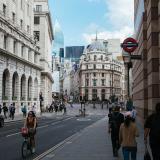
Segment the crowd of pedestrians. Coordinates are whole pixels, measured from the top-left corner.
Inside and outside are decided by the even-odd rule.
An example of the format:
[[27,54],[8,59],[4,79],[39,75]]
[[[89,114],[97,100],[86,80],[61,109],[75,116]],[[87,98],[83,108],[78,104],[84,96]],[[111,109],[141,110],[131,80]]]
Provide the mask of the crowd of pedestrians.
[[13,120],[14,119],[15,111],[16,109],[14,104],[10,104],[7,108],[6,104],[2,105],[4,106],[0,105],[0,114],[4,113],[2,114],[4,114],[4,118],[7,119],[7,117],[11,118]]

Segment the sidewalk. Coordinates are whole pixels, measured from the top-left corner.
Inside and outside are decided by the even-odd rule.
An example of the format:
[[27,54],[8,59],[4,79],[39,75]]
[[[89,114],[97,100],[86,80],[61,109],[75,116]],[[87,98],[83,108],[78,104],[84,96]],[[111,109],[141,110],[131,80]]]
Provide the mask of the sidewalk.
[[[86,114],[93,115],[107,115],[108,111],[109,110],[104,109],[103,111],[100,106],[101,105],[97,105],[97,109],[93,109],[92,105],[86,105]],[[70,106],[70,104],[67,104],[66,109],[67,107],[67,113],[65,115],[68,116],[66,115],[70,116],[74,116],[79,115],[79,110],[81,107],[81,105],[79,104],[73,104],[73,107]],[[40,115],[40,113],[36,116],[39,117],[49,117],[47,118],[53,117],[51,118],[58,116],[63,116],[63,114],[64,116],[63,111],[61,112],[56,112],[58,113],[52,112],[53,113],[45,112],[41,114],[43,115]],[[13,120],[9,118],[5,119],[5,123],[19,121],[24,119],[22,113],[18,115],[16,113],[14,120]]]
[[[37,158],[35,160],[41,159],[42,160],[122,160],[122,152],[120,148],[119,153],[119,157],[115,159],[112,155],[112,148],[111,143],[110,136],[107,132],[107,118],[105,118],[101,120],[86,128],[79,133],[74,136],[70,139],[69,139],[57,147],[53,147],[50,151],[43,154],[44,155]],[[140,136],[140,138],[138,138],[138,147],[137,160],[142,160],[143,158],[143,151],[144,147],[142,141],[143,137],[142,136],[143,132],[141,127]]]

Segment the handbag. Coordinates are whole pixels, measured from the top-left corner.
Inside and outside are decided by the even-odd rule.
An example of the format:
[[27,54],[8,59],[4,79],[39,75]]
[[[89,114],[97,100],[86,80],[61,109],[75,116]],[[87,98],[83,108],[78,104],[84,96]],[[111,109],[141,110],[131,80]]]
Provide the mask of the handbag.
[[144,160],[151,160],[151,158],[150,154],[148,150],[147,144],[146,143],[145,148]]

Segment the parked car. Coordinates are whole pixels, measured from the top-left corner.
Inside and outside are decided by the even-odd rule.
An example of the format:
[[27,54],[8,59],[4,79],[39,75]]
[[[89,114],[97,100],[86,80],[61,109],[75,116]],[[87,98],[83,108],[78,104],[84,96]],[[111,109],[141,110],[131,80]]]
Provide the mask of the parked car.
[[4,118],[1,114],[0,116],[0,127],[3,127],[4,125]]

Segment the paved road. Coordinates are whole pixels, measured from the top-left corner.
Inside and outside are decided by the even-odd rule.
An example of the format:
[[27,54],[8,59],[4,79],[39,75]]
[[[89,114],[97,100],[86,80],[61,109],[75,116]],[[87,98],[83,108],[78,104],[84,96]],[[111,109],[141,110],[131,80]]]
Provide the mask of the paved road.
[[[91,115],[84,118],[78,118],[74,116],[64,116],[51,118],[43,118],[39,119],[39,124],[37,132],[36,140],[37,144],[36,153],[31,159],[32,159],[42,153],[59,143],[67,138],[72,135],[76,133],[100,119],[104,117],[104,115]],[[23,137],[21,136],[19,132],[21,127],[23,126],[23,122],[21,121],[17,121],[19,122],[8,123],[4,128],[0,128],[0,159],[5,160],[18,160],[22,159],[21,156],[21,146],[23,141]]]

